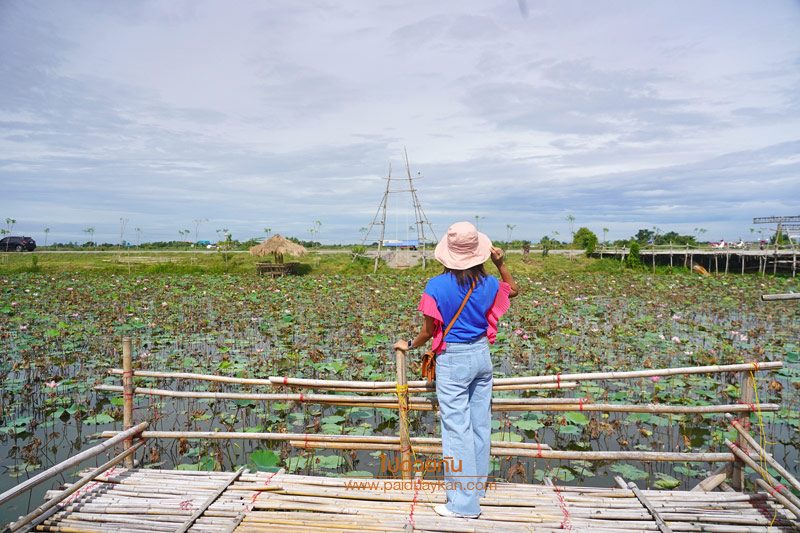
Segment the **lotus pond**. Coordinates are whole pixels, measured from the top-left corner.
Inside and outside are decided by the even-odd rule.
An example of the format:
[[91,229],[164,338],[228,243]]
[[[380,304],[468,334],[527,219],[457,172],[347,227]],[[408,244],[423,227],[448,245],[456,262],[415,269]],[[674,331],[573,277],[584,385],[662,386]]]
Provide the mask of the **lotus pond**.
[[[103,430],[121,428],[122,404],[120,395],[92,391],[97,383],[119,384],[106,370],[121,365],[121,337],[134,337],[134,368],[199,372],[244,377],[279,375],[327,379],[392,380],[394,375],[393,342],[418,328],[417,302],[426,278],[424,272],[388,273],[371,276],[319,274],[270,280],[249,275],[97,274],[60,272],[0,274],[0,381],[0,480],[2,490],[96,442],[91,436]],[[522,292],[503,319],[493,355],[497,376],[737,363],[753,359],[785,361],[785,367],[777,373],[758,373],[758,400],[781,404],[781,412],[763,414],[764,431],[775,458],[796,474],[800,444],[800,307],[796,302],[760,303],[760,293],[798,290],[794,279],[743,276],[697,277],[686,273],[594,272],[587,270],[542,272],[518,278]],[[723,438],[733,438],[719,415],[675,415],[529,412],[494,414],[493,439],[544,442],[558,449],[590,450],[724,451]],[[310,405],[291,402],[220,401],[136,397],[135,419],[152,421],[151,429],[170,430],[282,431],[391,435],[397,433],[397,413],[393,410]],[[240,465],[326,475],[379,475],[380,453],[292,449],[287,443],[182,440],[149,441],[141,461],[144,467],[195,469],[231,469]],[[689,488],[710,468],[705,463],[607,463],[506,458],[493,460],[493,476],[531,482],[550,476],[563,482],[610,486],[615,472],[644,486]],[[565,395],[619,403],[654,402],[693,405],[737,402],[740,392],[736,375],[719,374],[586,383]],[[137,379],[138,385],[181,390],[238,390],[212,383]],[[411,412],[412,436],[439,436],[438,420],[433,413]],[[0,520],[7,521],[40,502],[44,487],[0,510]]]

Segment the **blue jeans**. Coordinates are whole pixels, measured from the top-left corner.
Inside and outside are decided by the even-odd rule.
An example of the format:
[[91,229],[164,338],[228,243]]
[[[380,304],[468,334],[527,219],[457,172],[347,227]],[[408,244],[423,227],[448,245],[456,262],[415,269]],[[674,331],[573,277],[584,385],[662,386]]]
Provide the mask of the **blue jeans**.
[[443,456],[446,464],[454,463],[453,472],[445,468],[445,484],[447,489],[447,508],[453,512],[466,515],[480,514],[480,499],[485,493],[485,485],[489,470],[491,427],[492,368],[487,337],[483,337],[472,343],[447,343],[447,349],[436,357],[436,389],[441,417]]

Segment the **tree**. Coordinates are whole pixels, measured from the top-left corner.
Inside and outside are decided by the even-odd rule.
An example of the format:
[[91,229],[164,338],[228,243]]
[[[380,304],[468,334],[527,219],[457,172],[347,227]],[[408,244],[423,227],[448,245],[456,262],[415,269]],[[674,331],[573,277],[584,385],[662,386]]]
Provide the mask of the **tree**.
[[586,227],[581,227],[575,233],[573,239],[573,244],[578,246],[586,251],[587,255],[593,253],[598,243],[598,239],[596,235]]
[[602,227],[603,235],[603,245],[605,246],[607,242],[607,233],[609,232],[609,228],[605,227],[603,229]]
[[10,233],[13,231],[13,227],[17,221],[16,220],[16,219],[11,218],[7,218],[6,217],[5,222],[7,226],[7,231],[4,233]]
[[202,223],[207,222],[208,222],[208,218],[197,218],[199,219],[194,219],[193,222],[195,230],[195,242],[199,242],[199,227]]
[[566,219],[569,223],[570,229],[570,233],[574,238],[575,233],[574,230],[574,226],[575,216],[571,214],[567,215]]
[[272,232],[271,228],[267,227],[265,227],[264,230],[265,233],[268,238],[271,233]]
[[130,219],[126,218],[122,218],[121,216],[120,221],[120,247],[123,247],[125,229]]
[[640,247],[639,242],[635,240],[631,240],[629,245],[630,247],[629,252],[625,259],[625,263],[626,267],[634,269],[639,268],[642,266],[640,254]]
[[[540,244],[542,248],[542,255],[547,256],[550,250],[558,245],[558,241],[553,238],[547,236],[543,236],[540,241]],[[553,235],[558,235],[558,231],[553,231]]]
[[512,241],[512,237],[513,231],[516,227],[516,225],[514,224],[506,224],[507,234],[508,239],[507,239],[509,243]]
[[633,238],[641,245],[647,244],[652,241],[655,234],[653,230],[645,229],[639,229]]
[[476,215],[474,216],[475,220],[475,225],[476,229],[479,229],[479,222],[481,219],[485,219],[485,217],[484,216]]
[[46,247],[47,245],[50,228],[48,227],[46,228],[44,228],[45,239],[44,246]]

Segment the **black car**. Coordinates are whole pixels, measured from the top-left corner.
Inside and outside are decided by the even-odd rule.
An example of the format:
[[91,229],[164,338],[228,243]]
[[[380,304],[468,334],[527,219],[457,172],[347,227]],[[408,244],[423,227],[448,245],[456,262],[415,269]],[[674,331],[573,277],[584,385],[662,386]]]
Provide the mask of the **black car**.
[[0,251],[15,251],[19,252],[26,251],[31,251],[35,250],[36,246],[34,239],[30,237],[10,236],[0,239]]

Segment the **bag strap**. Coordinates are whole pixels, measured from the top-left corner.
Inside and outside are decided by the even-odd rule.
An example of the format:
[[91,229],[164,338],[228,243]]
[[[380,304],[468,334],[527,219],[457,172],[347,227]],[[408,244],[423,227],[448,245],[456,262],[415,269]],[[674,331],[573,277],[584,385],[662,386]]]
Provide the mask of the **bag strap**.
[[473,291],[475,287],[475,281],[473,280],[470,288],[460,306],[445,330],[442,336],[443,341],[453,326],[463,310]]

